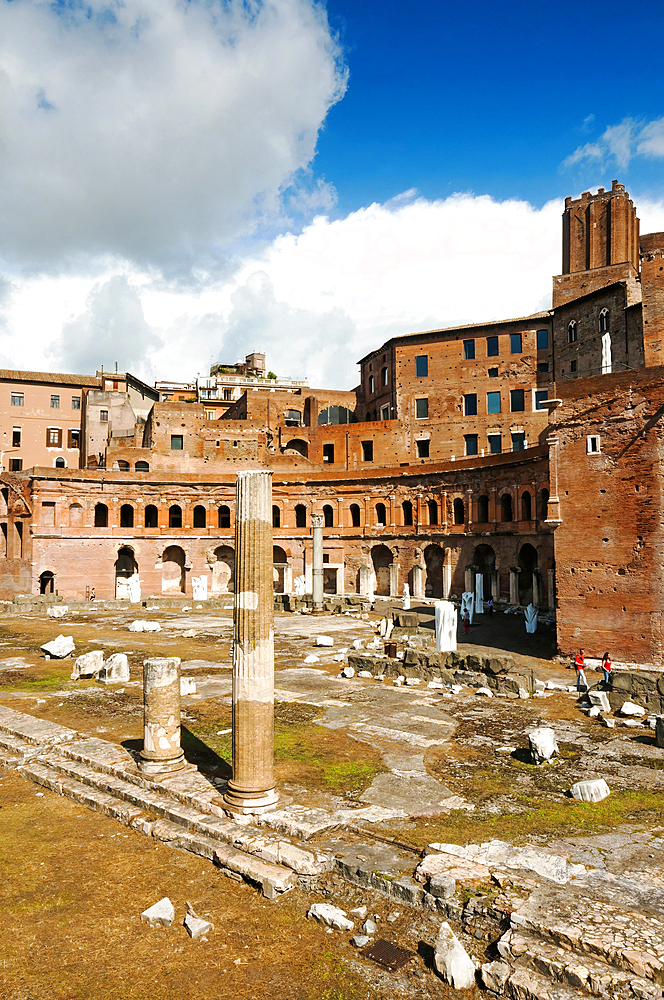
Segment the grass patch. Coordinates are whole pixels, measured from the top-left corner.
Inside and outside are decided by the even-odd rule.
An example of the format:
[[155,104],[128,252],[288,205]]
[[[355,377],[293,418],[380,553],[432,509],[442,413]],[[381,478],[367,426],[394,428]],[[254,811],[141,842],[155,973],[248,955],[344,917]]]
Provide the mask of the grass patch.
[[62,687],[70,678],[70,670],[68,670],[58,672],[54,671],[50,671],[38,677],[25,676],[24,671],[17,677],[15,672],[10,679],[10,683],[3,683],[0,687],[0,691],[40,691],[55,690]]

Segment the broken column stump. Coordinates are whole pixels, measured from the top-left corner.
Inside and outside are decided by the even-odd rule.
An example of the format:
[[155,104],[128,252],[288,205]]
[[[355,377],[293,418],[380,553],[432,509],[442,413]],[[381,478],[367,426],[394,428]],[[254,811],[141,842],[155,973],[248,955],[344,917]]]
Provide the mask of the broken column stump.
[[144,698],[144,744],[138,763],[139,770],[148,775],[175,772],[185,767],[185,759],[180,743],[180,659],[176,657],[158,657],[144,661],[143,670]]

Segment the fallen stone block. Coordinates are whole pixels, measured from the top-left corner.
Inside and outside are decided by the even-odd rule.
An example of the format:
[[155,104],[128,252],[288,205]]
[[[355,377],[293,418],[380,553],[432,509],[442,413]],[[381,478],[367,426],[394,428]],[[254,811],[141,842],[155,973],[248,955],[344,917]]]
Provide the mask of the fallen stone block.
[[443,980],[449,983],[455,989],[469,989],[475,985],[475,965],[448,924],[445,920],[441,925],[435,946],[434,963],[436,970]]
[[494,697],[493,696],[493,692],[488,688],[483,687],[476,689],[476,695],[483,696],[490,698]]
[[353,667],[349,666],[345,666],[341,671],[341,675],[345,678],[350,679],[355,676],[355,671]]
[[588,696],[591,706],[595,706],[605,712],[610,712],[610,704],[608,696],[605,691],[589,691]]
[[214,929],[214,924],[195,915],[187,913],[183,924],[190,937],[195,940],[207,934],[210,930]]
[[161,623],[141,620],[136,620],[128,626],[129,631],[136,632],[161,632]]
[[[365,919],[362,929],[363,933],[367,935],[372,936],[376,933],[377,929],[377,924],[375,920],[371,918]],[[353,915],[353,911],[351,911],[351,915]]]
[[304,658],[303,663],[307,664],[319,663],[319,657],[313,654],[310,654]]
[[622,705],[620,709],[621,714],[627,716],[644,716],[648,713],[645,708],[630,701],[625,701]]
[[84,677],[91,677],[96,675],[103,666],[104,655],[102,650],[97,650],[78,656],[74,663],[70,680],[75,680]]
[[315,645],[319,647],[334,647],[334,640],[331,636],[323,635],[319,635],[315,641]]
[[432,876],[429,880],[428,887],[428,891],[433,897],[444,899],[448,899],[452,897],[456,890],[456,882],[454,878],[447,874],[441,872]]
[[369,941],[369,936],[362,934],[364,935],[355,935],[352,939],[352,943],[356,948],[361,948],[367,945]]
[[307,912],[307,918],[316,920],[318,922],[336,929],[349,931],[354,929],[354,922],[347,918],[345,912],[338,908],[330,904],[320,903],[314,903]]
[[601,778],[596,779],[581,781],[574,784],[570,789],[571,796],[577,800],[589,802],[599,802],[609,796],[610,790],[605,780]]
[[481,977],[482,983],[487,990],[498,995],[502,994],[506,982],[511,972],[511,968],[506,962],[495,961],[494,962],[486,963],[481,966]]
[[540,727],[528,733],[531,757],[534,764],[540,764],[551,759],[555,755],[559,752],[555,736],[555,732],[552,728],[544,727]]
[[69,609],[68,606],[61,605],[63,606],[48,607],[47,612],[47,616],[53,618],[58,619],[64,617],[67,613]]
[[64,635],[59,635],[53,640],[41,646],[41,650],[46,654],[54,658],[64,658],[71,654],[75,649],[75,645],[72,636],[65,637]]
[[180,677],[180,695],[183,696],[193,695],[197,693],[197,686],[195,680],[189,677]]
[[655,745],[660,748],[664,747],[664,718],[657,718],[655,726]]
[[174,921],[174,909],[173,905],[168,897],[165,897],[141,913],[141,921],[154,927],[161,926],[171,926]]
[[100,684],[112,684],[126,682],[130,681],[130,674],[127,655],[123,653],[116,653],[109,657],[99,671],[97,679]]

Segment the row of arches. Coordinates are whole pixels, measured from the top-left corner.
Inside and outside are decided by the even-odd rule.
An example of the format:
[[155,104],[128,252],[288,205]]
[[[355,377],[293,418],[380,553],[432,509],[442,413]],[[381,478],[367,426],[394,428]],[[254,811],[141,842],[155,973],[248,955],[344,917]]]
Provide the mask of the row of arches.
[[[120,527],[136,527],[136,511],[133,505],[127,503],[120,506],[119,521]],[[143,511],[143,527],[148,528],[156,528],[160,526],[159,509],[156,505],[148,504]],[[173,503],[167,510],[167,523],[169,528],[183,528],[183,515],[182,506]],[[109,526],[109,509],[107,505],[100,502],[94,506],[94,526],[104,528]],[[202,505],[196,505],[193,510],[192,524],[193,528],[204,528],[211,526],[208,522],[208,509]],[[229,506],[223,505],[217,509],[217,527],[226,528],[231,527],[231,514]],[[69,509],[70,513],[70,524],[81,523],[82,515],[82,507],[78,505],[71,505]]]
[[[112,471],[131,471],[131,463],[125,460],[115,460],[112,465]],[[134,470],[138,472],[150,472],[149,462],[143,460],[135,461]]]

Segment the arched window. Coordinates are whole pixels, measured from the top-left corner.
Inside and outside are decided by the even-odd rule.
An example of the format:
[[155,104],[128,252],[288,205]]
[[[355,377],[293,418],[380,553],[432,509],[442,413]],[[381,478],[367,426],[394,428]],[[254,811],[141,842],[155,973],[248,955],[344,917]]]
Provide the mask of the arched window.
[[332,506],[328,504],[323,506],[324,522],[324,527],[334,527],[334,510]]
[[532,518],[532,500],[530,492],[526,491],[521,495],[521,519],[525,521],[530,521]]
[[98,503],[95,505],[94,516],[94,523],[95,527],[108,527],[108,507],[102,503]]
[[149,472],[149,463],[142,460],[135,463],[135,471],[140,472]]
[[568,343],[573,343],[577,342],[578,330],[576,321],[571,321],[568,325]]
[[281,513],[279,505],[272,505],[272,524],[273,528],[279,528],[281,525]]
[[358,504],[351,504],[350,509],[351,519],[351,523],[353,527],[360,527],[360,508]]
[[295,506],[296,522],[296,527],[301,528],[306,527],[306,506],[303,504],[299,504]]
[[370,374],[369,379],[369,392],[370,394],[374,392],[374,376]]
[[174,528],[182,528],[182,511],[180,505],[172,505],[169,509],[169,527]]
[[206,508],[202,505],[198,505],[194,507],[193,516],[193,528],[206,528]]
[[546,520],[548,515],[549,490],[547,488],[543,488],[540,492],[540,516],[541,520]]
[[158,508],[154,505],[146,505],[144,513],[144,526],[147,528],[154,528],[158,527]]
[[381,382],[383,386],[388,386],[388,367],[383,367],[381,371]]
[[308,443],[299,439],[293,439],[286,444],[284,451],[288,451],[289,450],[294,451],[306,458],[308,457]]
[[230,528],[231,522],[230,510],[228,506],[223,505],[218,508],[218,528]]
[[285,411],[284,416],[284,420],[285,426],[300,426],[302,421],[301,420],[301,411],[297,410],[290,409]]
[[438,504],[436,500],[428,500],[429,524],[432,525],[438,525]]
[[130,504],[123,504],[120,509],[120,527],[134,527],[134,507]]
[[479,497],[477,502],[478,506],[478,522],[484,524],[489,522],[489,499],[487,495],[483,495]]
[[402,504],[403,517],[403,521],[404,525],[408,526],[412,526],[413,522],[413,506],[411,500],[405,500]]
[[602,333],[610,331],[610,314],[608,308],[604,308],[600,311],[599,318],[599,332]]
[[386,506],[382,503],[378,503],[375,508],[377,524],[384,526],[386,523]]
[[125,460],[119,460],[113,465],[117,464],[117,471],[130,471],[130,463]]
[[331,405],[319,412],[318,421],[318,425],[338,425],[356,422],[356,416],[354,412],[345,406]]
[[454,524],[461,525],[465,523],[465,509],[463,500],[457,497],[454,501],[453,506]]
[[501,497],[501,521],[506,522],[511,522],[513,519],[513,514],[512,499],[511,494],[507,493]]
[[64,458],[60,457],[56,459],[55,463],[55,467],[58,468],[66,468],[66,463]]

